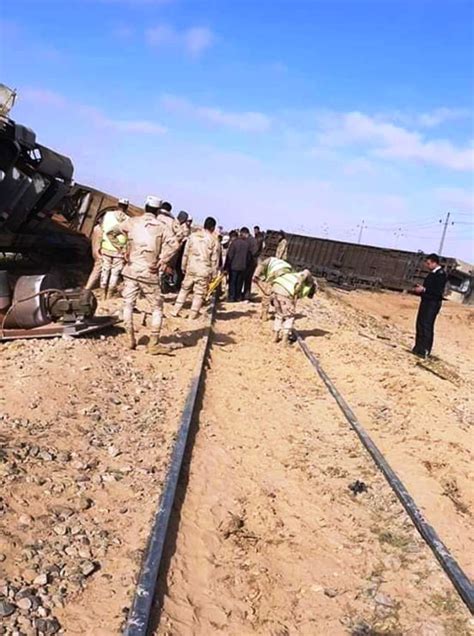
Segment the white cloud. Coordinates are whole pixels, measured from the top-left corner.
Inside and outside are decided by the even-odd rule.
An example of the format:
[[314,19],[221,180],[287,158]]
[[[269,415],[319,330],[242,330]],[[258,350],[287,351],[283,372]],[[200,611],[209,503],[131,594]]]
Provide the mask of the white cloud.
[[474,188],[468,189],[456,187],[440,187],[435,190],[435,194],[442,208],[456,212],[469,213],[474,217]]
[[200,26],[195,26],[182,30],[178,30],[171,26],[166,24],[160,24],[145,30],[145,38],[148,44],[153,47],[168,47],[181,48],[190,56],[196,58],[200,56],[203,52],[214,44],[216,38],[212,31],[208,27]]
[[182,114],[191,117],[213,124],[227,127],[247,132],[266,132],[270,127],[272,122],[271,118],[262,113],[253,111],[244,111],[238,112],[228,111],[215,107],[198,106],[185,99],[171,95],[164,95],[161,100],[161,104],[169,111]]
[[44,106],[49,108],[67,110],[72,114],[78,115],[86,119],[96,126],[108,128],[123,133],[152,134],[165,134],[166,128],[158,123],[146,120],[128,120],[116,119],[107,115],[99,109],[88,105],[72,101],[60,94],[47,89],[25,88],[20,91],[20,97],[34,104]]
[[474,149],[473,145],[462,147],[456,146],[448,140],[442,139],[426,139],[418,132],[409,130],[386,121],[356,111],[342,114],[323,114],[318,117],[318,121],[321,131],[318,136],[319,143],[325,146],[367,145],[370,153],[380,157],[410,160],[460,171],[474,171]]
[[432,111],[419,114],[417,118],[419,125],[427,128],[434,127],[447,122],[462,119],[472,118],[472,113],[468,109],[441,107]]
[[20,101],[24,99],[27,101],[54,108],[64,108],[67,104],[67,100],[61,95],[53,91],[46,89],[25,88],[21,90],[19,97]]

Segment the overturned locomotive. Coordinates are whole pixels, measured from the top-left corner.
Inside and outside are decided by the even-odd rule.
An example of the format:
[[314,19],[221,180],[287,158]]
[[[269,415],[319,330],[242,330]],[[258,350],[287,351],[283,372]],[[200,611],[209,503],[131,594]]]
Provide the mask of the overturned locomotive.
[[[9,115],[16,96],[15,92],[0,84],[0,340],[22,337],[48,337],[58,335],[79,335],[112,324],[116,319],[109,317],[95,317],[97,302],[92,293],[80,287],[91,265],[90,241],[83,228],[92,227],[100,210],[92,205],[93,192],[73,185],[73,165],[70,159],[38,143],[35,133],[30,129],[12,120]],[[115,201],[111,199],[107,203],[112,206]]]

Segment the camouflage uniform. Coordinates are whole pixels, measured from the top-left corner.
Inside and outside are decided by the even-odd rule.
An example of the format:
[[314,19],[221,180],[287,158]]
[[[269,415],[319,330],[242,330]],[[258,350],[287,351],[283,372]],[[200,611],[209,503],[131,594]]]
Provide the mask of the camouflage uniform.
[[261,311],[260,315],[261,319],[265,321],[268,319],[270,306],[272,302],[272,289],[271,282],[281,274],[292,271],[291,265],[282,259],[275,257],[270,257],[263,260],[258,264],[254,274],[254,279],[258,279],[260,288],[262,292]]
[[282,238],[279,242],[276,249],[275,257],[279,258],[283,260],[286,260],[288,256],[288,242],[286,238]]
[[192,233],[187,241],[183,256],[182,267],[185,274],[181,289],[177,298],[174,311],[174,315],[178,315],[192,289],[194,293],[191,307],[192,317],[197,317],[207,291],[210,280],[217,275],[219,263],[220,250],[217,238],[210,232],[204,229],[200,229]]
[[94,262],[93,268],[86,283],[86,289],[93,289],[99,282],[101,275],[102,268],[101,253],[102,231],[102,225],[99,223],[94,226],[92,233],[91,240],[92,255]]
[[274,279],[272,283],[272,301],[276,311],[274,323],[274,327],[275,341],[279,341],[282,334],[285,342],[289,342],[290,333],[293,328],[295,319],[297,299],[306,296],[313,281],[311,274],[307,269],[297,273],[293,272],[286,273]]
[[130,336],[130,347],[135,348],[135,341],[133,321],[133,311],[139,296],[143,296],[152,309],[150,348],[152,353],[165,353],[158,347],[158,342],[163,319],[163,301],[159,283],[158,268],[165,266],[174,253],[174,235],[170,225],[163,222],[153,214],[146,211],[144,215],[130,218],[120,225],[120,231],[126,234],[128,239],[128,253],[127,262],[123,273],[125,281],[123,290],[124,306],[123,318],[126,329]]
[[102,262],[100,285],[101,289],[106,290],[108,289],[110,294],[113,294],[118,284],[120,275],[124,266],[124,250],[126,241],[124,236],[119,232],[116,231],[120,224],[126,221],[127,215],[119,209],[108,211],[105,215],[102,222],[103,231],[101,248]]

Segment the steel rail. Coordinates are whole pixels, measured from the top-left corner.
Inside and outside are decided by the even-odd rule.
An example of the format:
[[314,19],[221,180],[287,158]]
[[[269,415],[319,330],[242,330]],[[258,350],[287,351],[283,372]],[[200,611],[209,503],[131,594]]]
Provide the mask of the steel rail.
[[211,331],[215,313],[216,303],[215,298],[212,303],[212,309],[208,332],[203,339],[184,407],[164,486],[155,515],[144,558],[142,564],[133,601],[124,631],[124,636],[146,636],[150,626],[157,582],[170,519],[183,459],[187,444],[191,423],[194,415],[203,372],[209,348]]
[[345,417],[376,464],[383,474],[400,501],[419,533],[430,548],[461,598],[470,612],[474,614],[474,586],[442,541],[433,527],[429,524],[402,482],[368,434],[359,422],[356,416],[322,367],[319,361],[301,336],[296,333],[298,343],[303,352],[317,372],[342,411]]

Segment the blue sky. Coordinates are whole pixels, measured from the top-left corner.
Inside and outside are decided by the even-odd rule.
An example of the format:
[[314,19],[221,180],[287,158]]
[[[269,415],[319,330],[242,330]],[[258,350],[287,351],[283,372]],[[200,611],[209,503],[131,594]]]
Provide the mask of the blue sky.
[[437,250],[441,229],[439,219],[449,210],[456,224],[449,228],[445,252],[472,261],[474,220],[473,95],[474,3],[461,0],[235,0],[18,0],[14,3],[0,3],[0,81],[18,89],[19,97],[12,116],[35,130],[41,142],[71,156],[76,167],[76,180],[140,202],[150,192],[173,201],[177,209],[188,209],[197,220],[211,213],[225,226],[258,223],[265,226],[353,241],[364,218],[364,242],[410,249]]

